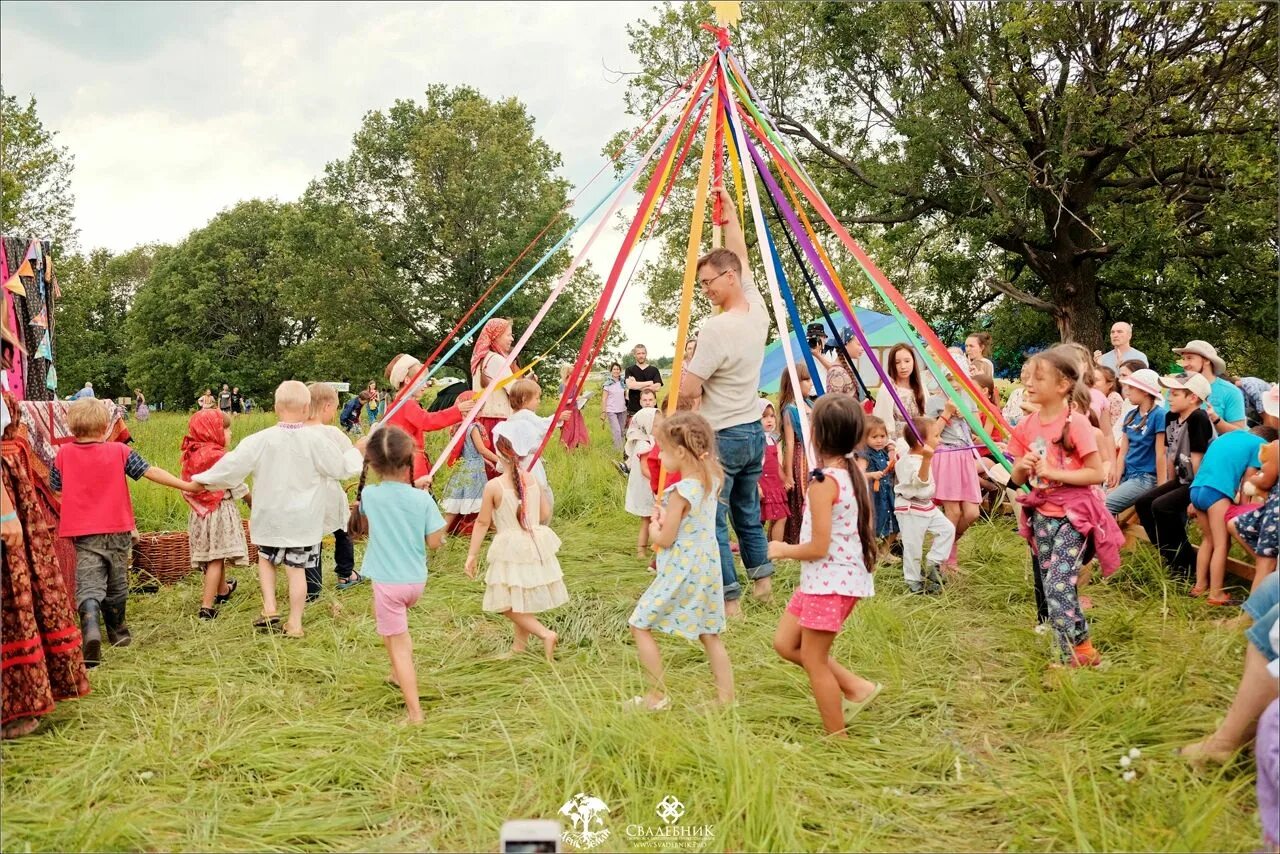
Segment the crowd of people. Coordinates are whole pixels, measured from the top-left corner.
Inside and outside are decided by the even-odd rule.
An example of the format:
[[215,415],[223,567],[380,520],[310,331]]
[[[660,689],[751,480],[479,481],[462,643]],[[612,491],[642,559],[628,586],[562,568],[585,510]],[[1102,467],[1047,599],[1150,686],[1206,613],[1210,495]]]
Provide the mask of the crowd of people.
[[[872,400],[857,367],[864,354],[846,330],[819,349],[817,384],[802,363],[784,372],[777,402],[757,392],[770,320],[748,265],[746,240],[725,197],[724,245],[699,259],[696,276],[714,311],[690,341],[678,389],[668,389],[640,345],[630,366],[611,363],[601,387],[601,411],[626,481],[624,509],[639,518],[636,548],[655,575],[628,618],[647,687],[627,704],[640,712],[670,707],[656,631],[701,643],[719,703],[735,700],[734,669],[720,637],[746,593],[767,601],[778,559],[799,561],[799,580],[775,631],[774,651],[805,671],[823,729],[842,738],[850,719],[885,689],[833,658],[832,645],[859,602],[874,595],[876,566],[899,565],[911,594],[938,596],[961,569],[958,546],[988,496],[1010,495],[1030,551],[1038,625],[1056,641],[1052,667],[1094,667],[1103,659],[1091,640],[1087,586],[1095,560],[1104,577],[1117,569],[1130,507],[1172,574],[1210,606],[1239,605],[1225,585],[1228,552],[1237,541],[1254,559],[1249,646],[1240,692],[1221,730],[1185,751],[1192,760],[1224,760],[1249,741],[1260,717],[1276,713],[1275,651],[1280,400],[1276,387],[1230,379],[1213,345],[1199,339],[1175,350],[1182,372],[1162,377],[1131,343],[1132,327],[1117,322],[1106,354],[1067,343],[1033,354],[1021,365],[1019,384],[1003,402],[996,388],[990,336],[982,331],[927,361],[913,344],[894,344],[884,357],[882,387]],[[107,647],[127,645],[127,562],[134,523],[127,481],[143,479],[181,492],[188,504],[192,566],[204,575],[198,617],[213,620],[239,586],[229,571],[248,568],[249,550],[236,501],[248,502],[262,606],[254,627],[303,639],[305,609],[322,591],[321,541],[333,534],[338,589],[371,582],[374,618],[411,723],[422,721],[407,614],[422,598],[429,561],[448,531],[470,536],[464,572],[477,577],[485,544],[483,609],[511,622],[513,656],[537,639],[547,660],[555,660],[558,636],[539,616],[570,601],[552,528],[555,493],[536,454],[557,427],[570,449],[585,442],[581,388],[562,390],[571,404],[558,420],[538,415],[542,386],[514,361],[512,322],[495,318],[476,337],[469,388],[432,412],[407,393],[423,369],[417,358],[401,353],[386,368],[394,405],[372,383],[341,406],[332,385],[286,381],[274,391],[275,425],[232,444],[230,418],[244,407],[237,388],[207,389],[189,421],[177,476],[151,464],[125,444],[103,442],[108,411],[89,395],[71,403],[68,421],[76,440],[60,448],[43,496],[5,406],[5,640],[44,651],[39,662],[5,658],[5,735],[25,735],[58,700],[82,696]],[[455,472],[440,505],[433,499],[425,435],[439,430],[462,431],[454,451]],[[55,531],[76,547],[74,601],[48,570]],[[283,567],[289,593],[283,610],[276,599],[276,572]],[[342,484],[360,477],[354,512]],[[355,566],[354,539],[368,536],[362,564]],[[1274,740],[1258,752],[1259,762],[1276,762]],[[1187,539],[1191,517],[1201,532],[1198,550]],[[925,361],[943,365],[940,377],[925,374]]]

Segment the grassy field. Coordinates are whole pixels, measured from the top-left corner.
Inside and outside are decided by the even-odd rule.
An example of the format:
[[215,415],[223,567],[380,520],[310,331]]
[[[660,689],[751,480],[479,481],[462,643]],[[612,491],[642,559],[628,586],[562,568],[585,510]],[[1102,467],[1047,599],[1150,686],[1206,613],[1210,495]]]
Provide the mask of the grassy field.
[[[251,575],[215,622],[197,621],[197,579],[130,600],[134,646],[108,652],[88,698],[60,705],[36,736],[3,745],[2,850],[496,850],[499,826],[507,817],[551,817],[578,792],[607,802],[610,838],[599,850],[645,850],[624,835],[627,824],[662,826],[653,809],[668,794],[685,804],[684,825],[714,825],[714,836],[692,850],[1133,850],[1253,850],[1259,837],[1250,760],[1199,774],[1170,755],[1173,748],[1208,731],[1230,702],[1242,661],[1242,635],[1215,625],[1210,610],[1166,584],[1149,551],[1131,553],[1118,576],[1093,590],[1095,642],[1108,661],[1099,672],[1046,672],[1050,640],[1036,634],[1026,551],[1007,520],[977,525],[961,544],[962,577],[939,599],[912,598],[892,568],[880,571],[877,597],[856,609],[835,647],[836,656],[888,688],[852,725],[848,742],[825,741],[803,673],[772,654],[771,635],[798,573],[795,564],[781,565],[775,603],[752,603],[724,636],[735,666],[740,704],[722,713],[699,708],[714,696],[700,647],[664,639],[674,710],[655,716],[625,714],[619,704],[643,687],[625,619],[651,576],[633,556],[635,521],[621,510],[624,482],[614,470],[598,420],[590,414],[594,445],[569,456],[556,444],[547,462],[559,503],[553,525],[566,543],[560,557],[573,600],[546,620],[562,637],[554,668],[533,654],[507,662],[494,659],[511,641],[507,623],[480,611],[482,586],[461,573],[466,543],[452,540],[433,560],[427,595],[410,617],[427,725],[412,731],[392,725],[402,714],[400,695],[382,682],[388,664],[372,622],[368,585],[340,594],[331,589],[307,612],[304,641],[251,632],[261,602]],[[181,529],[187,512],[177,495],[145,482],[133,485],[139,525],[143,529]],[[161,414],[135,430],[140,452],[176,473],[183,418]],[[1118,759],[1134,746],[1142,750],[1134,783],[1123,782]],[[237,438],[270,422],[258,415],[236,421]]]

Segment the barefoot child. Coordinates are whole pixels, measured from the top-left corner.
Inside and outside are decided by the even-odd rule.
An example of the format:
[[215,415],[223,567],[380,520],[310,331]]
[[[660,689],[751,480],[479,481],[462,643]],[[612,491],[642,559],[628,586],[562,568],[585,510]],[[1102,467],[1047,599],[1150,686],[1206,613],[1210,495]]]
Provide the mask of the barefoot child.
[[822,396],[813,408],[813,449],[821,469],[815,471],[808,492],[800,544],[769,543],[769,558],[801,560],[800,584],[786,608],[775,634],[774,649],[782,658],[805,668],[826,732],[841,737],[845,736],[845,705],[855,714],[881,692],[882,686],[858,676],[835,661],[829,654],[835,638],[859,599],[874,595],[873,571],[876,555],[874,516],[866,480],[853,461],[853,454],[863,437],[863,412],[855,397],[837,394]]
[[521,460],[535,450],[541,438],[527,431],[513,428],[509,421],[495,427],[495,447],[503,465],[503,474],[486,485],[478,518],[473,529],[465,570],[469,578],[475,578],[479,552],[491,523],[496,531],[487,556],[486,587],[482,607],[485,611],[500,613],[514,624],[512,654],[524,652],[531,634],[542,640],[546,659],[553,662],[558,635],[536,619],[536,614],[565,604],[569,597],[556,556],[561,541],[545,523],[551,516],[551,504],[537,479],[522,467]]
[[[938,419],[915,418],[915,430],[904,430],[903,437],[910,451],[898,461],[894,511],[901,532],[904,578],[911,593],[937,594],[942,592],[943,580],[939,569],[952,550],[955,534],[955,528],[933,501],[934,487],[931,475],[931,465],[943,426]],[[925,537],[930,532],[934,536],[922,575],[921,560]]]
[[302,616],[307,593],[306,568],[318,566],[328,498],[327,480],[346,480],[361,473],[362,455],[353,447],[342,453],[321,432],[305,427],[311,397],[305,384],[297,381],[285,381],[276,389],[274,407],[278,424],[243,439],[235,448],[193,479],[208,488],[229,489],[253,477],[254,500],[250,520],[250,537],[259,550],[259,578],[263,599],[263,614],[253,625],[261,630],[274,630],[280,623],[276,597],[276,566],[284,565],[288,581],[289,613],[283,629],[291,637],[303,637]]
[[716,456],[714,433],[706,419],[692,412],[681,412],[662,422],[657,431],[662,466],[671,472],[679,472],[680,480],[664,489],[662,505],[655,508],[649,540],[657,554],[657,576],[640,599],[629,621],[640,659],[648,677],[649,691],[628,701],[629,708],[657,711],[668,708],[661,654],[652,633],[654,629],[702,643],[707,653],[720,704],[732,703],[734,688],[730,660],[719,636],[725,625],[723,590],[715,528],[715,517],[722,476]]
[[1260,450],[1277,435],[1271,427],[1259,426],[1250,431],[1238,430],[1224,433],[1209,445],[1191,485],[1190,500],[1203,538],[1197,553],[1196,582],[1191,595],[1207,594],[1206,601],[1211,605],[1237,605],[1223,590],[1227,557],[1231,545],[1225,515],[1235,501],[1243,480],[1250,479],[1261,469]]
[[72,402],[67,410],[68,427],[76,441],[60,446],[50,473],[50,486],[62,494],[58,536],[72,538],[76,552],[76,600],[81,622],[85,666],[94,667],[101,661],[101,616],[105,621],[109,642],[114,646],[127,646],[132,640],[125,620],[128,591],[128,561],[135,521],[126,478],[145,479],[188,493],[198,488],[149,463],[124,443],[104,441],[111,417],[107,402],[94,397]]
[[402,690],[407,711],[406,723],[417,724],[423,721],[412,654],[412,640],[408,629],[407,612],[422,596],[428,573],[426,546],[436,550],[443,543],[445,523],[430,493],[413,487],[413,459],[416,449],[411,438],[399,427],[389,426],[372,433],[365,448],[370,468],[381,478],[379,483],[365,486],[360,496],[359,513],[367,523],[369,538],[360,573],[372,580],[372,599],[378,634],[382,636],[390,661],[391,672],[388,680]]
[[1086,416],[1073,410],[1071,402],[1074,392],[1088,393],[1087,387],[1082,387],[1076,361],[1058,348],[1032,356],[1026,396],[1041,408],[1018,423],[1008,444],[1009,457],[1016,460],[1009,482],[1016,488],[1030,482],[1033,492],[1017,497],[1024,510],[1020,517],[1020,531],[1035,552],[1037,599],[1043,602],[1063,660],[1071,667],[1100,665],[1101,657],[1090,642],[1088,625],[1078,599],[1077,581],[1087,537],[1092,533],[1094,545],[1105,571],[1119,560],[1116,526],[1093,487],[1103,482],[1104,472],[1095,430]]
[[[185,494],[184,498],[190,506],[188,530],[192,568],[201,571],[204,579],[202,600],[198,615],[200,619],[208,620],[217,617],[218,606],[229,600],[238,583],[225,575],[226,565],[248,567],[248,546],[236,500],[241,499],[250,504],[248,489],[242,484],[230,490],[219,490]],[[215,410],[201,410],[192,415],[181,447],[182,477],[187,480],[209,468],[224,456],[231,442],[231,414]]]

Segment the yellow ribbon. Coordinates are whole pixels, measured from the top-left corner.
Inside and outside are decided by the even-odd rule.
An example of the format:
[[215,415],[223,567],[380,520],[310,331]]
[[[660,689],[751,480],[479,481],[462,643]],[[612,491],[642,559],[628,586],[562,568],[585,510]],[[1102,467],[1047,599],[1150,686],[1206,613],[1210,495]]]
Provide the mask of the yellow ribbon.
[[[691,315],[692,303],[708,197],[709,184],[715,147],[715,121],[709,121],[697,180],[686,260],[677,330],[676,349],[671,378],[672,390],[667,398],[666,415],[671,416],[677,411],[680,385],[684,367],[684,355]],[[718,115],[720,108],[720,95],[718,87],[712,94],[711,115]],[[657,491],[660,496],[665,487],[666,469],[660,468]]]

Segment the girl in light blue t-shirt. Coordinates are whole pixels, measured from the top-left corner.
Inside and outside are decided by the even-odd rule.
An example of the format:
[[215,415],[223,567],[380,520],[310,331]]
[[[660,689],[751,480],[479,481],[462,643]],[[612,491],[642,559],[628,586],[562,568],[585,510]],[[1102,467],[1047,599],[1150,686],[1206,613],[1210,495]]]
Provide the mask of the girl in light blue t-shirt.
[[387,680],[402,690],[408,715],[405,723],[416,724],[424,721],[418,694],[406,613],[422,596],[427,576],[427,547],[438,549],[444,540],[444,519],[430,494],[411,485],[415,445],[406,431],[390,425],[372,433],[364,450],[368,464],[381,478],[379,483],[360,488],[358,502],[360,521],[366,524],[369,538],[360,574],[372,580],[373,608],[378,632],[383,638],[392,668]]

